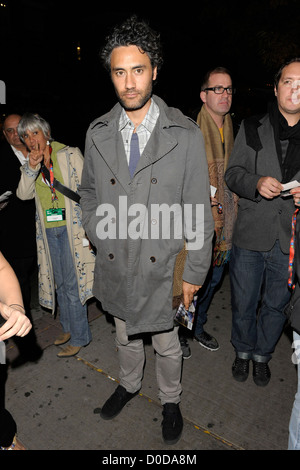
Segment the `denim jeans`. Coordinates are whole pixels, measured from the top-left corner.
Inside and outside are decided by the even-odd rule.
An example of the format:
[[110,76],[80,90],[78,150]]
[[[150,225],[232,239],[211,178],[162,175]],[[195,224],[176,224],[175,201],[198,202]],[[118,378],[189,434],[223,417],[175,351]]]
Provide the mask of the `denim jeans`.
[[[279,243],[277,240],[272,250],[264,252],[252,251],[233,246],[231,254],[230,270],[232,312],[232,330],[231,341],[239,357],[246,359],[252,359],[259,362],[268,362],[271,358],[277,342],[281,334],[286,319],[283,311],[290,298],[290,292],[287,285],[289,256],[281,251]],[[258,312],[259,302],[261,307]]]
[[216,289],[221,282],[225,266],[225,264],[220,266],[216,266],[212,267],[210,271],[202,288],[198,292],[198,299],[196,309],[196,324],[194,334],[199,336],[203,331],[203,326],[207,320],[207,312],[213,296]]
[[293,336],[294,343],[293,341],[294,352],[293,357],[295,358],[294,363],[297,363],[298,377],[298,386],[291,414],[289,426],[289,433],[288,450],[300,450],[300,369],[299,365],[300,355],[300,335],[294,331]]
[[74,265],[68,238],[66,225],[61,227],[46,228],[46,231],[51,258],[53,269],[56,288],[57,301],[60,313],[60,320],[64,333],[71,333],[70,344],[73,346],[86,346],[91,340],[91,334],[87,317],[87,308],[86,304],[82,306],[79,296],[77,279]]

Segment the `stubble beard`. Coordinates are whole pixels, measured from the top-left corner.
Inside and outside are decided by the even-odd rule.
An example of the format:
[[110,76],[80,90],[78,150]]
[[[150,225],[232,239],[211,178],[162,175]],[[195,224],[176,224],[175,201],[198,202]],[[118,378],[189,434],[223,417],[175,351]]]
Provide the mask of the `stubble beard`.
[[152,83],[145,92],[141,94],[137,101],[130,103],[130,100],[123,99],[121,95],[117,92],[117,96],[119,101],[121,105],[125,110],[126,111],[135,111],[143,108],[152,96]]

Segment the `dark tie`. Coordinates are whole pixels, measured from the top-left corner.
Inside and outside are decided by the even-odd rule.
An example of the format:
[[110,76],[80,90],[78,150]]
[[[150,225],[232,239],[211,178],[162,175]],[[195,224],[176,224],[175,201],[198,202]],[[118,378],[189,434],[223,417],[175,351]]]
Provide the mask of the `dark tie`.
[[129,170],[131,177],[132,179],[138,162],[140,158],[139,143],[138,137],[137,133],[133,133],[132,135],[130,147],[130,155],[129,166]]

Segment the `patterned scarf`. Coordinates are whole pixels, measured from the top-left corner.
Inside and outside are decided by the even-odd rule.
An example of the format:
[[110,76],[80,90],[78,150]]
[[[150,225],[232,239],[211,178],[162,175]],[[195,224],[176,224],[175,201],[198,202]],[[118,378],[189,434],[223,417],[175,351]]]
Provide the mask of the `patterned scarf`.
[[213,206],[212,210],[215,226],[215,240],[213,262],[214,265],[221,265],[227,261],[229,257],[232,244],[232,237],[233,227],[237,213],[237,205],[238,197],[228,189],[224,180],[224,176],[230,155],[233,147],[234,141],[232,121],[229,113],[225,116],[223,129],[224,141],[224,145],[222,142],[220,132],[217,126],[209,113],[203,105],[198,115],[197,122],[203,134],[208,164],[210,184],[217,188],[216,197],[218,202],[222,204],[223,209],[222,213],[218,213],[217,206]]

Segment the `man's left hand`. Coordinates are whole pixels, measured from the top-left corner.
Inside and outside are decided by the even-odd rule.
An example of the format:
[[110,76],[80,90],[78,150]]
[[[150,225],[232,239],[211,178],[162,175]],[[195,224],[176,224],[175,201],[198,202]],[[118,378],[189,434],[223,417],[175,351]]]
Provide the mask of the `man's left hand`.
[[191,284],[185,281],[183,281],[183,293],[184,301],[183,299],[184,305],[186,310],[189,310],[189,308],[193,300],[194,296],[202,286],[198,285]]

